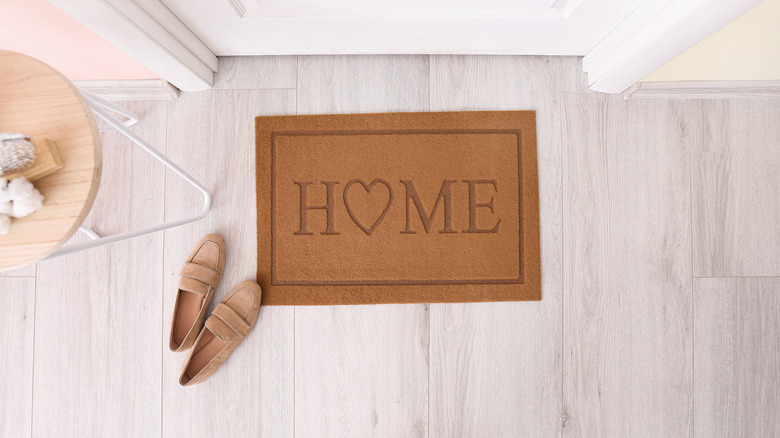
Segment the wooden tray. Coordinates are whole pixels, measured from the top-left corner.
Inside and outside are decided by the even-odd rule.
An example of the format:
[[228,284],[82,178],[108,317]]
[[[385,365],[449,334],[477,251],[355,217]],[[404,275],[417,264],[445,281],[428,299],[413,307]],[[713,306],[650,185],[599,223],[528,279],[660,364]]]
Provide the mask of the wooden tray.
[[[26,55],[0,50],[0,132],[18,132],[27,134],[35,141],[48,139],[55,140],[63,168],[42,178],[39,173],[35,186],[45,198],[42,209],[24,218],[13,220],[8,234],[0,237],[0,271],[11,269],[43,259],[60,247],[74,234],[89,212],[97,193],[101,174],[102,152],[99,133],[90,108],[74,85],[57,71],[43,63]],[[43,149],[41,162],[45,163],[47,152]]]

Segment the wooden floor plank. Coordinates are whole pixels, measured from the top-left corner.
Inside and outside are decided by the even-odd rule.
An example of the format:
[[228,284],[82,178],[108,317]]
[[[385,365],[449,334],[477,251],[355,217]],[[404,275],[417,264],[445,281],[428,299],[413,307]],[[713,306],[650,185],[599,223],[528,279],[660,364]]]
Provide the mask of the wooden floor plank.
[[428,320],[427,305],[408,304],[404,305],[296,307],[295,403],[296,437],[426,437],[428,430]]
[[687,104],[676,102],[623,102],[619,96],[568,94],[563,97],[564,191],[564,360],[564,411],[567,418],[563,436],[629,436],[634,437],[691,436],[693,406],[689,162]]
[[[205,383],[190,388],[178,385],[179,369],[187,353],[171,353],[167,346],[168,328],[180,270],[193,245],[205,234],[218,233],[225,239],[227,250],[225,272],[209,307],[213,309],[231,289],[241,281],[256,278],[256,246],[254,180],[254,117],[258,115],[285,114],[295,113],[295,90],[254,91],[217,90],[206,92],[185,94],[170,106],[168,130],[168,155],[206,186],[213,194],[213,205],[208,217],[198,222],[165,231],[164,327],[161,334],[165,339],[163,357],[163,436],[258,436],[291,437],[293,432],[293,308],[263,306],[253,331],[215,375]],[[169,220],[196,212],[200,206],[199,195],[182,180],[169,171],[166,184],[166,216]]]
[[[144,236],[108,246],[38,263],[35,342],[33,432],[34,436],[102,436],[117,435],[146,437],[160,435],[161,314],[162,262],[162,234]],[[86,223],[100,234],[105,235],[160,223],[163,218],[164,167],[120,134],[113,132],[104,134],[104,167],[100,190]],[[167,102],[133,102],[122,105],[143,118],[133,130],[156,147],[165,149],[165,123]],[[77,235],[71,240],[82,241],[85,236]]]
[[34,322],[35,278],[27,277],[0,277],[0,296],[6,310],[0,321],[0,368],[0,428],[0,436],[9,437],[31,437],[33,390],[33,370]]
[[562,91],[580,89],[577,60],[573,58],[521,57],[437,56],[431,58],[431,110],[536,110],[537,122],[542,260],[542,301],[474,304],[437,304],[431,306],[431,437],[463,436],[480,437],[550,436],[560,433],[561,420],[561,148],[559,127],[561,122],[556,103]]
[[21,267],[7,271],[0,272],[0,277],[35,277],[36,273],[36,264],[32,264]]
[[429,91],[428,86],[428,56],[415,56],[389,55],[387,56],[300,56],[298,66],[298,114],[323,114],[422,111],[428,110]]
[[695,433],[701,437],[780,437],[780,325],[780,278],[741,278],[719,279],[694,279],[695,295],[695,350]]
[[[428,399],[428,306],[423,304],[403,305],[301,307],[296,309],[295,328],[295,437],[359,437],[366,436],[389,437],[427,437]],[[356,112],[423,111],[428,110],[428,66],[426,56],[318,56],[299,58],[298,89],[298,112],[302,114]]]
[[214,89],[292,89],[296,88],[297,56],[220,56],[219,61],[219,69],[214,78]]
[[701,102],[702,116],[692,150],[692,183],[694,276],[780,276],[780,197],[778,191],[780,180],[780,103],[776,100],[723,100]]

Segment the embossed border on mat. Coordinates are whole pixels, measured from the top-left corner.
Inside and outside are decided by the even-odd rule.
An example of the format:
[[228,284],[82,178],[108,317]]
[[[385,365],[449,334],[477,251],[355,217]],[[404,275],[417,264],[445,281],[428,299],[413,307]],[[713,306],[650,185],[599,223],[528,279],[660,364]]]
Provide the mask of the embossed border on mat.
[[[278,286],[312,286],[389,285],[468,285],[491,284],[524,284],[525,280],[523,257],[524,253],[523,228],[522,151],[521,130],[517,129],[509,130],[505,129],[483,130],[470,129],[460,130],[437,130],[372,130],[350,131],[288,131],[272,132],[271,137],[271,244],[271,285]],[[518,259],[519,277],[514,279],[484,279],[462,280],[340,280],[336,281],[318,280],[314,281],[300,280],[277,280],[276,275],[276,255],[275,251],[276,231],[276,136],[305,136],[348,135],[389,135],[440,134],[515,134],[517,139],[517,161],[518,171],[517,180],[518,188],[517,197],[518,219]]]

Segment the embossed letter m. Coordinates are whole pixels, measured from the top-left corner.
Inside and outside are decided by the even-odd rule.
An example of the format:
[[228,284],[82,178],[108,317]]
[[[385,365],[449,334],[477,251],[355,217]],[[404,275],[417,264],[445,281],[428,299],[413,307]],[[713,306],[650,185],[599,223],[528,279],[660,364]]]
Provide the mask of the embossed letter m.
[[413,181],[401,180],[400,182],[404,184],[406,188],[406,227],[402,234],[417,234],[410,227],[411,206],[409,201],[412,200],[422,222],[426,233],[430,232],[431,223],[439,205],[442,200],[444,204],[444,226],[440,233],[456,233],[452,228],[452,211],[451,192],[450,187],[454,180],[443,180],[441,188],[429,215],[427,214],[414,185]]

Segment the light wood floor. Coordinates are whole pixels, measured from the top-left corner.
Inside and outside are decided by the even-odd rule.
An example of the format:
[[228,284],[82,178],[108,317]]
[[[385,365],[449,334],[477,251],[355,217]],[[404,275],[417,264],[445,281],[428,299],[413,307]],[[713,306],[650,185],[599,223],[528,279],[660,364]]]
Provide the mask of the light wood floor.
[[[0,274],[0,294],[7,309],[0,324],[0,436],[275,437],[780,437],[780,101],[628,101],[587,91],[578,58],[385,56],[373,57],[223,58],[214,91],[184,94],[173,102],[137,102],[125,104],[144,118],[135,130],[206,184],[214,195],[213,212],[199,223]],[[258,114],[537,109],[543,279],[542,302],[331,307],[263,307],[256,330],[209,382],[184,389],[176,383],[183,356],[167,349],[167,328],[179,270],[192,245],[206,232],[221,233],[228,245],[227,268],[212,307],[239,281],[253,277],[256,265],[253,118]],[[116,133],[106,133],[104,182],[88,222],[98,233],[113,233],[191,214],[198,209],[198,194]]]

